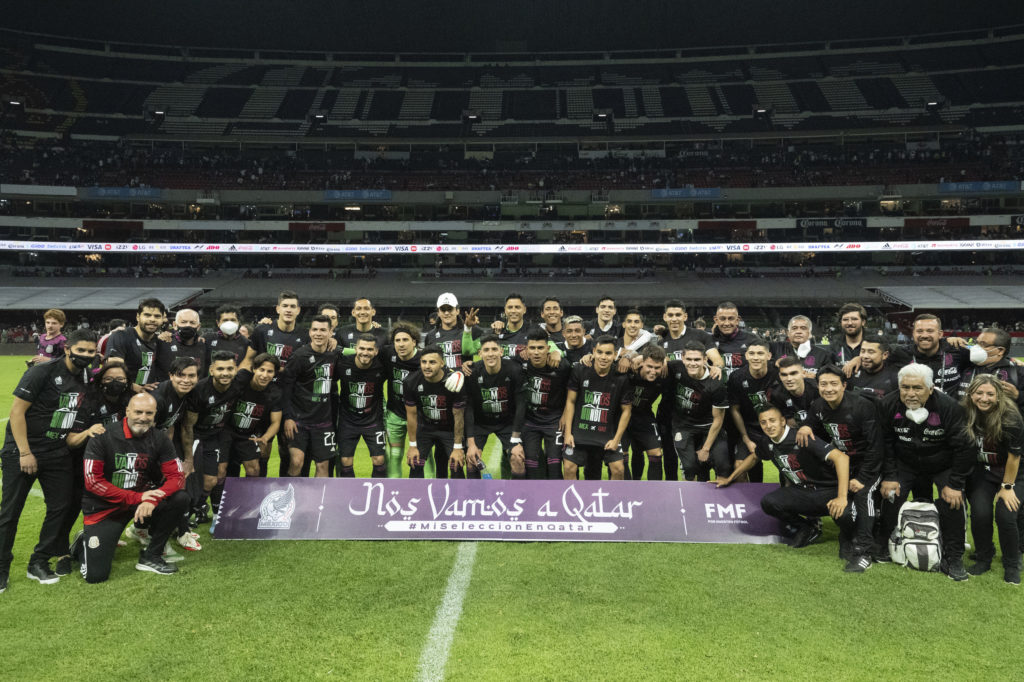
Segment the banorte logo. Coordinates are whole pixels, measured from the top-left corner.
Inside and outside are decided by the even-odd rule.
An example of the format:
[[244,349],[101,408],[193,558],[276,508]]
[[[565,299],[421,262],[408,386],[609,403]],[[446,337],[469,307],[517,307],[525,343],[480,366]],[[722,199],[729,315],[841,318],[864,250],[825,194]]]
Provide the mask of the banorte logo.
[[410,249],[412,252],[416,252],[418,249],[418,247],[414,245],[413,244],[410,248]]

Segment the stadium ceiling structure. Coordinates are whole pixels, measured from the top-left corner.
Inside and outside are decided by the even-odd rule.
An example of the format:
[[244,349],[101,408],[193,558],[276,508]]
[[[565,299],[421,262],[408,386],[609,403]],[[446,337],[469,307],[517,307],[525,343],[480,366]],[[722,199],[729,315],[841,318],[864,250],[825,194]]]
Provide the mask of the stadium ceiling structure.
[[880,297],[886,302],[906,306],[912,310],[923,309],[963,310],[984,309],[1024,309],[1024,286],[894,286],[874,287],[867,289]]
[[0,310],[43,310],[56,307],[66,311],[92,310],[131,311],[135,310],[139,301],[146,298],[158,298],[169,307],[174,308],[201,295],[205,290],[196,287],[182,288],[127,287],[115,284],[109,287],[36,287],[30,286],[0,287]]

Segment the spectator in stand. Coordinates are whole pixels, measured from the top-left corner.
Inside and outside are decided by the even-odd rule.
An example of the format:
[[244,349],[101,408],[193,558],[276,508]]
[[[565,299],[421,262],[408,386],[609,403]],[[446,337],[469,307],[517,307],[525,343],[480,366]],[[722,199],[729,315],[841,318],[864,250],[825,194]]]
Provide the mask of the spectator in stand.
[[36,355],[28,361],[29,366],[55,358],[63,356],[66,338],[62,332],[66,319],[64,312],[58,309],[49,309],[44,314],[45,335],[39,337]]

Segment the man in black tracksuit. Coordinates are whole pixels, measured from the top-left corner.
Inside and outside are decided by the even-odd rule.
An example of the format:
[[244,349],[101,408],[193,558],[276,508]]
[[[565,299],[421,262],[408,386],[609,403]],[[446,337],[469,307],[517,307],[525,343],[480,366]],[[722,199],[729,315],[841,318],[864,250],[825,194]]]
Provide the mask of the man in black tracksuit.
[[884,398],[879,407],[880,419],[885,441],[882,488],[883,508],[882,539],[887,539],[896,526],[899,511],[915,484],[922,481],[938,487],[940,494],[935,503],[939,513],[943,548],[942,570],[953,580],[967,580],[968,576],[962,562],[965,545],[966,518],[964,490],[978,454],[976,444],[967,433],[965,426],[965,410],[956,401],[940,391],[935,391],[930,368],[915,363],[903,368],[899,375],[899,391]]

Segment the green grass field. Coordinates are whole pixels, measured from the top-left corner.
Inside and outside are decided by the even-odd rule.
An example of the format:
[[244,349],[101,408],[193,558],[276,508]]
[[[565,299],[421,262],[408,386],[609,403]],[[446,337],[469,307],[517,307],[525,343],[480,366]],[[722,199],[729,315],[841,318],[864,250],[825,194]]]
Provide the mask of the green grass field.
[[[1010,679],[1019,647],[1020,589],[1003,584],[1000,569],[962,583],[889,565],[877,565],[861,576],[842,573],[833,525],[827,521],[824,539],[810,547],[667,544],[479,543],[443,677],[451,680],[848,679]],[[43,500],[32,496],[22,517],[9,590],[0,596],[0,680],[247,679],[442,679],[441,666],[418,669],[432,628],[463,542],[232,542],[212,540],[202,526],[203,551],[189,554],[174,577],[135,572],[136,546],[119,549],[109,583],[88,586],[76,573],[49,587],[26,580],[24,568],[38,533]],[[21,359],[0,357],[0,414],[8,415],[13,388],[24,366]],[[362,456],[356,475],[369,474],[368,458]]]

